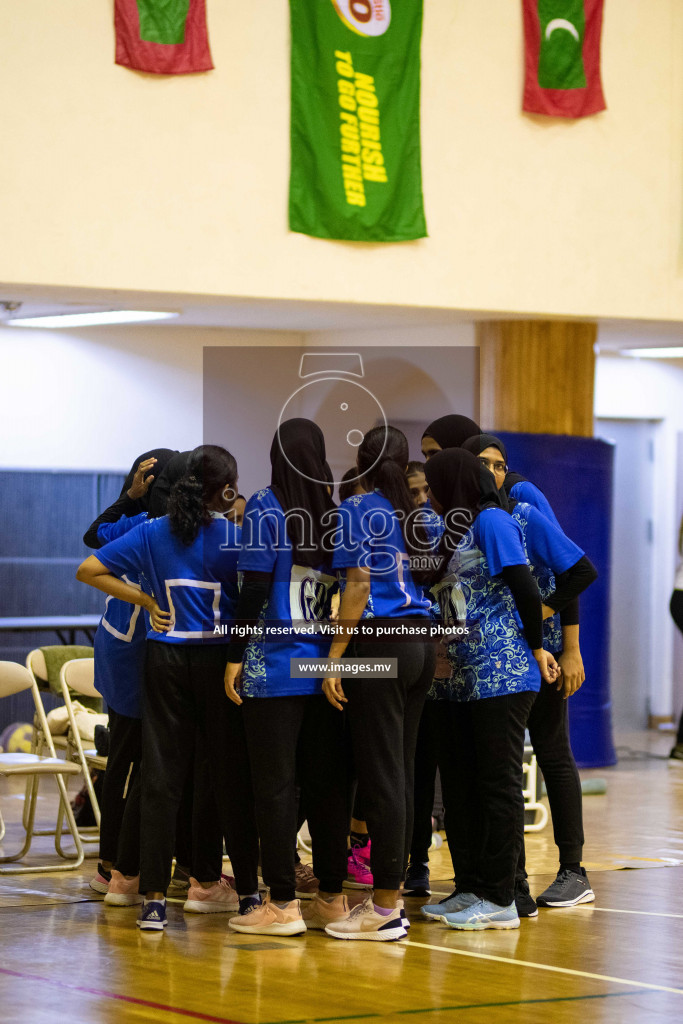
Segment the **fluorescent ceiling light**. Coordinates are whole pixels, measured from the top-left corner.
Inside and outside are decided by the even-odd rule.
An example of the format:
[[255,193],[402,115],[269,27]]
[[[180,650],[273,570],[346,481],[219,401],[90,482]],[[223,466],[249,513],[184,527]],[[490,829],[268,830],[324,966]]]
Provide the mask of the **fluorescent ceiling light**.
[[683,347],[652,347],[648,348],[641,348],[625,349],[619,350],[621,355],[636,358],[648,358],[671,359],[683,358]]
[[70,328],[164,320],[179,316],[178,312],[141,311],[136,310],[113,310],[96,312],[62,314],[46,316],[23,317],[14,317],[3,322],[17,326],[47,328]]

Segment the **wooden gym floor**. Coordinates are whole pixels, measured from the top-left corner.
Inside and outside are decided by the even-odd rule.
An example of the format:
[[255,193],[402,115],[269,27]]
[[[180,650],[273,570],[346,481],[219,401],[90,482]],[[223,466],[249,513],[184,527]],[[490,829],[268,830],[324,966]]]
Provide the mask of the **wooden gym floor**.
[[[334,941],[318,933],[287,939],[231,934],[224,915],[183,915],[180,903],[171,904],[167,933],[140,934],[134,924],[138,909],[105,908],[86,884],[97,862],[88,859],[80,872],[7,876],[0,880],[0,1021],[4,1024],[128,1024],[134,1022],[245,1024],[298,1024],[351,1021],[366,1024],[419,1021],[428,1024],[530,1024],[670,1022],[683,1019],[683,766],[670,766],[666,759],[672,736],[640,733],[619,737],[621,759],[617,768],[583,772],[582,776],[607,778],[607,795],[585,797],[586,863],[597,898],[595,904],[564,910],[541,910],[537,920],[524,920],[519,931],[460,933],[421,919],[418,900],[406,901],[413,926],[406,941],[382,944]],[[532,893],[540,892],[557,871],[550,825],[542,834],[527,835],[527,857]],[[8,826],[2,852],[17,848],[22,799],[20,786],[0,780],[0,803]],[[446,848],[432,853],[432,887],[437,893],[449,893],[449,864]],[[46,781],[38,815],[48,823],[57,803]],[[50,839],[39,839],[37,850],[47,850]]]

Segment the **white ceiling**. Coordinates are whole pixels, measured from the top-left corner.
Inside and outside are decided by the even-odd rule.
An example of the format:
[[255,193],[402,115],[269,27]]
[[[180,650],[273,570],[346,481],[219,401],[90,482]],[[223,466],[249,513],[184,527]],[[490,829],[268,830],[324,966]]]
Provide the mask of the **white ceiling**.
[[[178,318],[163,326],[173,329],[174,325],[245,329],[312,331],[325,330],[361,330],[405,327],[440,326],[486,319],[533,319],[531,314],[520,317],[502,312],[416,307],[368,305],[315,301],[186,295],[98,290],[77,291],[72,289],[9,285],[0,284],[0,323],[12,316],[34,316],[72,312],[86,312],[113,309],[148,309],[180,312]],[[683,322],[633,321],[612,319],[600,321],[599,350],[608,352],[630,347],[683,346]],[[2,309],[2,302],[21,302],[19,311],[11,312]],[[107,326],[89,330],[107,331]]]

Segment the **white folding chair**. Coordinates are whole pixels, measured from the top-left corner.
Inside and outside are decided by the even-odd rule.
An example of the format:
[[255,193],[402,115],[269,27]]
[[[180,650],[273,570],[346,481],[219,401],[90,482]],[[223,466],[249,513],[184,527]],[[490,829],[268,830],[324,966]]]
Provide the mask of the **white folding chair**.
[[538,769],[536,756],[532,747],[527,745],[524,749],[524,762],[523,766],[525,782],[523,790],[524,804],[524,809],[534,813],[534,821],[524,825],[524,832],[537,832],[545,828],[549,817],[547,807],[538,800]]
[[[40,691],[51,692],[48,681],[48,674],[43,651],[39,648],[29,652],[25,663],[28,670]],[[40,725],[39,716],[36,712],[33,723],[34,729],[32,740],[31,752],[42,756],[47,748],[44,734]],[[23,821],[24,828],[27,828],[27,818],[31,795],[29,789],[35,789],[36,798],[39,784],[40,776],[31,776],[27,781],[27,792],[24,804]],[[53,748],[66,751],[67,745],[67,739],[66,734],[52,737]],[[34,830],[34,836],[53,835],[53,830],[49,829]]]
[[[94,684],[94,658],[82,658],[65,662],[60,671],[60,683],[69,721],[66,755],[67,759],[79,765],[84,777],[86,788],[90,798],[96,825],[79,831],[84,842],[98,842],[101,814],[90,773],[91,768],[105,771],[108,758],[98,755],[95,749],[85,749],[78,727],[71,696],[71,691],[87,697],[102,699]],[[91,832],[97,833],[94,837]]]
[[[12,753],[0,754],[0,775],[8,777],[18,776],[23,777],[53,776],[57,784],[60,798],[57,828],[45,834],[55,834],[55,849],[62,858],[71,862],[66,865],[45,864],[26,866],[0,867],[0,874],[35,873],[52,871],[56,869],[73,870],[82,864],[84,857],[83,848],[70,804],[64,776],[80,774],[78,765],[58,758],[50,735],[42,702],[36,682],[26,667],[14,662],[0,661],[0,698],[31,690],[40,727],[44,734],[49,756],[43,756],[36,753]],[[0,857],[0,865],[9,864],[20,860],[29,852],[33,837],[39,833],[34,829],[37,795],[37,786],[27,787],[25,798],[29,803],[26,820],[24,845],[17,854]],[[75,854],[65,854],[61,848],[62,821],[65,816],[76,850]]]

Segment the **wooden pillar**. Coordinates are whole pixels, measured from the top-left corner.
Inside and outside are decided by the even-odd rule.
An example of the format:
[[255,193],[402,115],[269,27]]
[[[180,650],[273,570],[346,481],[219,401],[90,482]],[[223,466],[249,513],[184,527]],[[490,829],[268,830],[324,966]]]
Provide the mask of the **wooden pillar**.
[[480,351],[480,421],[483,428],[504,431],[592,436],[594,391],[596,325],[592,323],[532,320],[528,321],[488,321],[476,323],[476,334]]

